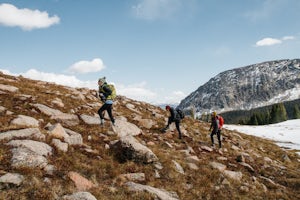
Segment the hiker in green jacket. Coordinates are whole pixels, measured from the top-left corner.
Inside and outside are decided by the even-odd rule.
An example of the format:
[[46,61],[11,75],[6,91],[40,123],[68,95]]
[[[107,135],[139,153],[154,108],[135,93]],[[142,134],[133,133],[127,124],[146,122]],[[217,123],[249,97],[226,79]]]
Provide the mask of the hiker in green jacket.
[[103,126],[104,122],[104,113],[105,109],[107,111],[113,126],[115,124],[115,120],[112,114],[113,96],[113,92],[111,88],[109,86],[106,81],[106,77],[105,77],[98,79],[99,91],[99,96],[104,104],[102,105],[98,111],[98,113],[100,117],[100,125]]

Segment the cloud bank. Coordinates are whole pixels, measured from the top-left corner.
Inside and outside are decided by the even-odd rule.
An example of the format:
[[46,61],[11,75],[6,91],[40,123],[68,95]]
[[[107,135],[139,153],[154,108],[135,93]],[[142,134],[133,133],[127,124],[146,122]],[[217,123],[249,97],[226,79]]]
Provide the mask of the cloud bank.
[[22,9],[20,9],[11,4],[10,4],[2,3],[4,4],[0,4],[0,24],[10,27],[19,27],[24,30],[29,31],[35,29],[47,28],[51,26],[60,22],[60,18],[58,16],[54,15],[53,17],[49,17],[48,13],[46,12],[42,12],[38,10],[31,10],[26,8]]
[[[162,104],[179,104],[180,100],[186,96],[182,91],[176,91],[169,94],[163,91],[156,92],[151,90],[147,88],[147,82],[142,82],[140,83],[130,85],[126,85],[118,83],[112,83],[115,85],[118,95],[122,95],[132,99],[149,103],[157,105]],[[97,85],[98,80],[88,81],[82,81],[74,76],[53,73],[41,72],[35,69],[31,69],[26,72],[18,74],[13,74],[8,70],[4,69],[0,69],[3,73],[10,75],[17,76],[22,75],[22,76],[30,79],[56,83],[57,84],[77,88],[81,88],[98,89],[98,83]]]

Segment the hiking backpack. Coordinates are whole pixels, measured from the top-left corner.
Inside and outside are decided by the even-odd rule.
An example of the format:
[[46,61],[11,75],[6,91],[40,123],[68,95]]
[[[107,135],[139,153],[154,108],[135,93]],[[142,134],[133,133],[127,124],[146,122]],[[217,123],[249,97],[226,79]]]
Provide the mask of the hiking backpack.
[[113,84],[108,84],[108,86],[112,92],[108,97],[109,99],[114,100],[115,99],[117,95],[116,94],[116,90]]
[[177,107],[176,111],[179,117],[179,119],[183,119],[185,116],[184,112],[180,109],[178,108]]
[[223,124],[224,126],[224,121],[223,117],[219,115],[218,117],[219,123],[219,128],[222,128]]

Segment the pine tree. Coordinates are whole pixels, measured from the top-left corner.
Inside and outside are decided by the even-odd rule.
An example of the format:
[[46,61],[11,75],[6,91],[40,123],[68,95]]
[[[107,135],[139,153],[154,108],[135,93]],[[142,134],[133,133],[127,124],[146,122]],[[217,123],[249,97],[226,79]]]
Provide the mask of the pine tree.
[[264,117],[263,113],[260,112],[255,114],[257,119],[258,125],[264,125],[264,119],[263,121]]
[[270,124],[270,117],[271,119],[270,115],[270,111],[267,111],[265,115],[264,122],[264,124]]
[[258,125],[258,122],[255,114],[253,114],[250,119],[248,123],[250,125]]
[[239,119],[238,124],[242,125],[246,124],[244,119]]
[[281,113],[280,117],[281,115],[280,120],[282,121],[286,121],[288,118],[287,112],[285,107],[283,103],[280,103],[279,105],[279,109],[280,111],[279,112]]
[[271,125],[272,123],[276,123],[284,121],[288,120],[287,119],[287,113],[285,107],[283,103],[278,104],[274,105],[273,104],[271,111],[270,117],[270,121]]
[[295,105],[293,109],[293,118],[296,119],[300,119],[300,111],[298,105]]

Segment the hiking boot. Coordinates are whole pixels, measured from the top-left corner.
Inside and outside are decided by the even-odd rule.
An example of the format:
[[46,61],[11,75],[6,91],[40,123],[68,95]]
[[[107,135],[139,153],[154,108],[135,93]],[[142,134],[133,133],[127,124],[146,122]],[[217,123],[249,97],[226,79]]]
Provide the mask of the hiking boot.
[[165,133],[167,129],[168,128],[162,128],[161,131],[163,133]]
[[100,126],[104,126],[104,119],[101,119],[100,122]]

